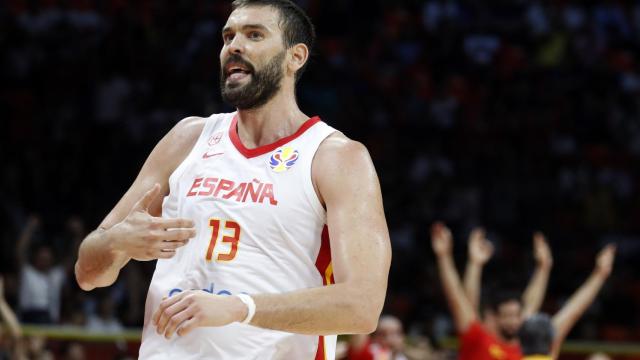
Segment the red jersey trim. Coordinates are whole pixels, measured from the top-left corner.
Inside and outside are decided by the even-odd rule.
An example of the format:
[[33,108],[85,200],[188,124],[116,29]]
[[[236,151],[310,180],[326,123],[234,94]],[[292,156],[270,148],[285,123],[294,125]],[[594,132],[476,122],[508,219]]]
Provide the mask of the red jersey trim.
[[318,346],[315,358],[314,360],[326,360],[326,356],[324,350],[324,336],[319,336]]
[[268,153],[284,145],[300,136],[307,130],[321,120],[318,116],[311,117],[301,125],[299,129],[293,134],[278,140],[276,142],[251,149],[246,148],[240,139],[237,130],[237,126],[238,120],[236,114],[231,123],[229,131],[229,136],[232,143],[241,154],[247,158],[251,158]]

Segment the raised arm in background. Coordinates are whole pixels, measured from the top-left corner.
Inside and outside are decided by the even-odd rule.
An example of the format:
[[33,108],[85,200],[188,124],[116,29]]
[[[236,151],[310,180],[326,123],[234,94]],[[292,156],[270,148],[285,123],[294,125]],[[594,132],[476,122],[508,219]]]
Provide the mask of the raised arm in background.
[[533,237],[533,244],[534,256],[536,263],[536,268],[522,297],[523,307],[523,317],[526,318],[538,312],[544,300],[548,283],[550,273],[553,263],[553,259],[552,254],[545,237],[541,232],[536,232]]
[[480,228],[474,228],[470,234],[468,244],[468,258],[464,278],[464,288],[466,296],[475,311],[479,313],[479,309],[481,292],[481,284],[482,270],[484,266],[492,257],[494,250],[493,244],[486,239],[484,230]]
[[613,267],[616,249],[615,245],[609,243],[598,255],[596,261],[596,265],[591,275],[585,282],[571,297],[558,313],[554,316],[552,320],[555,332],[551,353],[554,360],[558,356],[562,343],[570,331],[577,321],[584,313],[592,303],[607,279],[610,275]]
[[455,265],[452,254],[453,242],[451,232],[444,224],[437,222],[431,228],[432,246],[437,259],[437,264],[441,281],[446,299],[454,320],[455,325],[458,332],[462,333],[466,331],[473,321],[476,321],[478,317],[477,313],[466,296],[457,271]]
[[32,237],[39,227],[41,222],[39,217],[36,215],[31,215],[28,219],[26,224],[19,236],[17,245],[16,246],[16,261],[19,269],[28,262],[28,256],[29,246],[31,245]]

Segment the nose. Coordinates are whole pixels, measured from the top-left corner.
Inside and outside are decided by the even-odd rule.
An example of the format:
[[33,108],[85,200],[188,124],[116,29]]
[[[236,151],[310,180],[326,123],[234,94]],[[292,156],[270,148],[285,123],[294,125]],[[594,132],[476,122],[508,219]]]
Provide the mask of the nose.
[[235,35],[232,40],[227,46],[227,50],[229,54],[242,54],[244,51],[244,45],[241,39],[240,40],[241,36],[239,35]]

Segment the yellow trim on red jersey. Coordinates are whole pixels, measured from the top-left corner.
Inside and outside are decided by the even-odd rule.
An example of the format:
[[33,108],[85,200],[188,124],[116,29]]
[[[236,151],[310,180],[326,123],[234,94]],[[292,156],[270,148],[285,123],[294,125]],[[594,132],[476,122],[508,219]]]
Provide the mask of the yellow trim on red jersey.
[[533,355],[529,356],[524,356],[522,360],[553,360],[551,356],[543,355]]

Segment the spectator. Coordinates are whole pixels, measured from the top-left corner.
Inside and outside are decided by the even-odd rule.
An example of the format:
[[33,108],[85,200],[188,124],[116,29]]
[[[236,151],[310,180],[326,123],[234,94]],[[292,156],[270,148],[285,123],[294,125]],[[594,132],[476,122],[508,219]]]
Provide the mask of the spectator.
[[389,349],[391,352],[390,360],[408,360],[408,359],[404,352],[405,350],[405,336],[403,326],[399,319],[391,315],[384,315],[379,318],[378,326],[373,336],[374,341],[383,347]]
[[[33,248],[33,252],[29,252],[33,236],[40,226],[40,219],[36,216],[31,216],[21,234],[16,247],[16,257],[20,270],[19,308],[22,321],[26,323],[39,323],[44,324],[57,322],[59,318],[61,289],[65,280],[65,272],[63,267],[54,263],[54,257],[52,248],[43,242]],[[33,253],[32,259],[28,259],[30,253]]]
[[[536,262],[536,269],[521,297],[521,301],[523,305],[522,315],[525,319],[539,310],[543,303],[553,262],[553,258],[546,239],[542,233],[536,232],[533,237],[533,251]],[[476,228],[470,232],[468,244],[468,258],[463,283],[466,297],[476,311],[480,314],[480,307],[481,277],[483,268],[493,255],[494,249],[493,244],[486,239],[484,229]],[[498,335],[500,330],[496,321],[497,309],[500,304],[499,302],[492,307],[485,308],[483,312],[483,324],[485,328]]]
[[517,340],[517,332],[521,322],[521,309],[522,305],[518,296],[505,292],[498,292],[492,304],[492,308],[495,312],[495,326],[498,331],[496,335],[491,333],[480,324],[477,311],[466,296],[452,257],[453,240],[450,231],[441,223],[435,223],[432,227],[432,246],[437,258],[439,272],[446,299],[453,316],[456,329],[460,335],[460,360],[473,359],[493,359],[498,352],[503,359],[518,360],[522,357],[520,347]]
[[98,306],[98,310],[97,314],[93,314],[88,317],[87,328],[89,331],[106,333],[116,333],[120,332],[124,329],[120,321],[115,314],[114,303],[110,296],[106,296],[101,298]]

